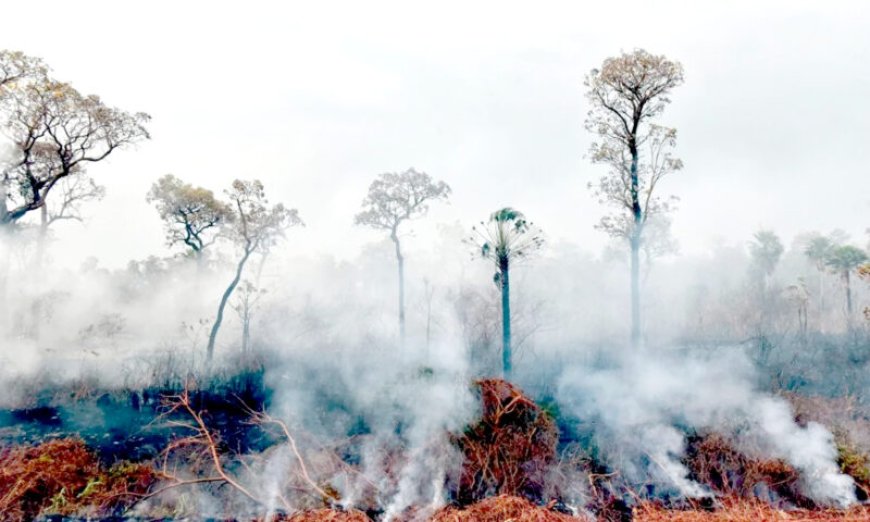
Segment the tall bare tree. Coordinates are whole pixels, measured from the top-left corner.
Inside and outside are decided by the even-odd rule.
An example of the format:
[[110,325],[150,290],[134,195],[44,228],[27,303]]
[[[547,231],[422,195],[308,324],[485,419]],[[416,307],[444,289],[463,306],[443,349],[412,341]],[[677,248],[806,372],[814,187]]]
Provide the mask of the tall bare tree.
[[670,92],[683,82],[683,68],[678,62],[641,50],[605,59],[601,68],[592,70],[586,77],[587,97],[591,105],[585,127],[597,137],[590,150],[591,162],[607,165],[609,173],[590,185],[601,202],[618,208],[615,213],[603,218],[597,227],[612,236],[628,240],[631,251],[631,341],[636,348],[641,342],[639,263],[644,227],[650,217],[670,211],[674,198],[659,198],[655,190],[663,177],[682,168],[682,162],[671,153],[676,143],[676,130],[652,123],[670,101]]
[[231,189],[226,192],[233,212],[233,218],[227,228],[227,235],[241,249],[241,256],[236,266],[234,277],[222,295],[215,320],[210,331],[207,349],[208,360],[213,358],[215,344],[218,332],[222,324],[225,308],[229,299],[240,281],[246,264],[254,253],[266,254],[284,234],[287,228],[303,224],[296,209],[289,209],[280,203],[270,206],[266,198],[263,184],[258,180],[249,181],[235,180]]
[[543,245],[543,238],[539,229],[532,223],[528,221],[522,213],[508,206],[490,214],[488,222],[483,222],[473,228],[474,235],[468,240],[475,245],[480,256],[493,262],[497,270],[493,279],[501,294],[502,328],[502,370],[504,378],[510,380],[512,372],[512,352],[510,294],[510,269],[518,261],[527,257]]
[[116,150],[150,137],[145,127],[150,117],[143,113],[132,114],[106,105],[96,95],[84,96],[68,84],[50,80],[30,81],[3,94],[2,125],[14,145],[14,158],[3,169],[2,191],[0,195],[0,225],[11,225],[30,212],[40,209],[45,204],[50,193],[67,177],[82,174],[85,166],[103,160]]
[[212,191],[186,183],[171,174],[167,174],[159,179],[153,184],[146,197],[147,202],[154,204],[164,225],[168,246],[185,245],[198,262],[203,259],[205,249],[215,242],[219,228],[233,216],[233,210],[229,204],[217,199]]
[[[146,125],[150,118],[144,113],[133,114],[106,105],[95,95],[85,96],[68,84],[51,79],[48,75],[48,69],[41,60],[18,52],[0,51],[0,129],[11,141],[11,153],[0,159],[0,236],[5,236],[19,220],[29,213],[38,210],[42,212],[43,231],[49,226],[52,218],[49,210],[42,211],[47,203],[56,199],[49,194],[61,192],[68,202],[53,206],[60,211],[53,217],[70,216],[75,203],[85,200],[84,193],[74,191],[79,185],[68,182],[70,178],[84,175],[86,166],[103,160],[117,149],[124,148],[149,137]],[[0,259],[0,308],[5,308],[8,267],[8,261]],[[5,321],[5,315],[0,311],[0,322]]]
[[452,191],[444,181],[435,181],[427,174],[411,168],[401,173],[383,173],[371,183],[367,195],[362,204],[363,210],[355,216],[355,223],[390,232],[390,240],[394,243],[398,267],[398,282],[399,290],[398,303],[400,340],[403,345],[406,337],[404,284],[404,258],[401,247],[399,228],[404,221],[427,214],[430,202],[436,200],[446,200]]

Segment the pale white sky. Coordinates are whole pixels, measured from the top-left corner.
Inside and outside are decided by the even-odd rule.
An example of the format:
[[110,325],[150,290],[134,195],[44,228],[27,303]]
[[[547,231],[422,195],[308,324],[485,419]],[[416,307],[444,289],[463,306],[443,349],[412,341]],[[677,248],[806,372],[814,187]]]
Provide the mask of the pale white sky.
[[435,222],[473,223],[502,205],[516,206],[543,227],[554,241],[569,240],[597,252],[607,239],[593,228],[603,211],[585,187],[602,172],[584,159],[591,138],[584,129],[583,75],[607,57],[638,46],[683,62],[687,82],[675,92],[661,122],[678,128],[678,152],[686,167],[660,186],[682,199],[673,229],[685,253],[701,253],[720,241],[743,242],[760,226],[775,228],[787,242],[800,230],[844,228],[863,246],[870,221],[870,170],[866,157],[870,134],[870,3],[861,1],[804,2],[791,0],[763,2],[236,2],[121,2],[59,1],[3,3],[0,46],[43,57],[54,69],[55,75],[124,109],[151,113],[153,139],[90,170],[107,189],[106,199],[89,207],[87,226],[63,225],[53,257],[71,266],[94,254],[108,267],[166,251],[156,214],[143,198],[154,179],[168,172],[220,192],[235,177],[262,178],[272,199],[298,208],[308,228],[293,232],[292,250],[351,257],[379,235],[351,225],[370,180],[380,172],[416,167],[450,183],[455,192],[450,206],[436,207],[416,235],[422,239]]

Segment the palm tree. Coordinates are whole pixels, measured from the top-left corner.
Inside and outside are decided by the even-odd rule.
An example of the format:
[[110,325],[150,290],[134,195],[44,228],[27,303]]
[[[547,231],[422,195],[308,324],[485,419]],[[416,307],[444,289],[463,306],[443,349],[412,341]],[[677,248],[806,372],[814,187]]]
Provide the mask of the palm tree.
[[849,245],[844,245],[833,249],[825,264],[835,273],[839,273],[846,287],[846,301],[847,315],[850,322],[852,318],[853,308],[850,281],[850,274],[869,258],[867,254],[859,248]]
[[820,325],[824,310],[824,277],[827,260],[835,246],[833,242],[827,237],[821,235],[817,235],[811,238],[804,249],[804,253],[807,258],[812,261],[819,274],[818,282],[819,310],[819,317]]
[[509,278],[511,266],[517,261],[528,256],[542,246],[543,242],[539,229],[532,223],[526,220],[522,213],[510,207],[505,207],[491,214],[488,222],[481,222],[479,227],[473,227],[474,235],[469,239],[478,249],[479,256],[494,262],[497,270],[493,278],[501,293],[502,321],[502,366],[504,378],[510,380],[512,369],[511,324],[510,303],[510,287]]

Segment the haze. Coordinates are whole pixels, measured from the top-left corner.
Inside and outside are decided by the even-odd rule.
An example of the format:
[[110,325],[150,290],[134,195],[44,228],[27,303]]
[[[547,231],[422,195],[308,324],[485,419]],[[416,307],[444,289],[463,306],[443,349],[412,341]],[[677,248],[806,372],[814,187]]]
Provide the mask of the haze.
[[4,5],[0,46],[44,58],[57,76],[124,109],[148,111],[153,117],[151,141],[88,170],[108,190],[105,200],[85,206],[87,225],[63,224],[56,231],[55,263],[74,268],[91,255],[110,268],[154,254],[167,253],[159,219],[143,197],[155,179],[168,172],[220,192],[236,177],[261,178],[273,199],[298,207],[307,224],[284,249],[289,253],[328,254],[347,259],[381,235],[354,226],[352,219],[373,176],[414,166],[450,183],[455,192],[450,205],[434,208],[429,220],[414,224],[415,237],[430,235],[437,223],[473,224],[501,205],[519,207],[548,233],[550,242],[571,241],[596,254],[609,242],[606,236],[592,228],[604,210],[585,187],[605,171],[584,158],[591,138],[582,125],[588,108],[581,79],[607,57],[638,46],[682,62],[687,76],[661,121],[679,129],[677,152],[686,168],[664,181],[661,191],[682,198],[672,228],[684,254],[702,254],[719,242],[743,244],[759,226],[775,229],[787,244],[800,231],[841,228],[863,245],[870,208],[870,179],[863,151],[870,139],[870,36],[870,6],[864,2],[712,2],[552,3],[533,6],[500,2],[415,5],[404,3],[233,4],[158,2],[137,8],[113,2],[40,3],[42,15],[34,19],[27,2]]

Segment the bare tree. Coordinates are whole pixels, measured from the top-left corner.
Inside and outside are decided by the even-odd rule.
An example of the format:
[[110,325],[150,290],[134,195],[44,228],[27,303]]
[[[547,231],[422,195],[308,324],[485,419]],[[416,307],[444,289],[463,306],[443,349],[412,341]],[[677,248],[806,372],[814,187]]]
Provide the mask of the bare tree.
[[248,181],[234,180],[231,189],[226,192],[233,211],[233,219],[227,230],[228,235],[241,250],[241,256],[237,264],[234,277],[222,295],[215,320],[211,329],[207,349],[208,360],[212,360],[217,335],[222,323],[226,304],[240,281],[246,264],[252,255],[256,253],[265,254],[282,237],[287,228],[303,224],[296,209],[289,209],[280,203],[270,206],[266,198],[263,185],[259,180]]
[[265,289],[260,288],[250,281],[245,280],[241,282],[238,288],[238,295],[233,308],[236,312],[242,324],[242,353],[248,353],[250,345],[250,329],[255,309],[262,296],[266,293]]
[[509,207],[505,207],[491,214],[489,220],[473,227],[474,234],[469,240],[477,249],[480,256],[493,262],[497,270],[493,278],[501,293],[502,329],[502,369],[504,378],[510,380],[512,371],[511,320],[510,303],[510,269],[518,261],[529,256],[543,245],[543,238],[538,228],[532,223],[526,220],[522,213]]
[[[86,165],[102,161],[117,149],[126,147],[149,137],[145,126],[150,117],[143,113],[132,114],[106,105],[95,95],[85,96],[69,85],[49,78],[46,67],[41,60],[18,52],[0,51],[0,127],[11,143],[11,152],[0,164],[0,236],[6,235],[23,216],[46,206],[50,193],[71,188],[63,180],[83,175]],[[9,261],[0,260],[0,308],[6,308],[6,290]],[[59,204],[62,212],[56,216],[69,215],[70,205]],[[47,212],[43,215],[46,225],[51,220]],[[0,323],[5,323],[5,315],[0,311]]]
[[82,205],[88,202],[101,200],[105,195],[105,187],[99,185],[90,177],[85,174],[66,177],[59,181],[58,186],[55,190],[58,196],[40,207],[40,220],[37,238],[37,262],[41,263],[45,255],[45,249],[50,229],[55,223],[63,221],[74,221],[83,222]]
[[670,153],[676,143],[676,130],[651,123],[653,119],[661,114],[668,103],[671,90],[683,82],[683,70],[680,64],[641,49],[604,60],[601,69],[594,69],[586,76],[587,98],[591,104],[585,127],[597,137],[590,150],[591,162],[607,165],[609,173],[590,185],[601,202],[618,208],[617,212],[603,218],[597,227],[611,235],[628,241],[631,249],[631,271],[632,319],[631,334],[632,344],[637,348],[641,341],[639,258],[644,228],[650,217],[670,211],[674,198],[662,199],[655,194],[656,187],[663,177],[682,168],[682,162]]
[[802,342],[806,342],[807,336],[807,306],[809,299],[809,293],[807,289],[805,280],[801,276],[796,284],[790,285],[786,288],[787,299],[795,306],[797,313],[799,335]]
[[424,292],[424,298],[426,322],[425,332],[426,344],[425,342],[426,350],[426,356],[429,356],[431,344],[432,318],[432,305],[436,290],[435,286],[432,285],[428,278],[423,278]]
[[145,125],[150,118],[144,113],[131,114],[106,105],[96,95],[84,96],[68,84],[50,80],[30,82],[4,92],[2,112],[2,125],[14,145],[14,159],[4,167],[0,196],[0,225],[9,226],[30,212],[41,208],[46,202],[49,195],[64,178],[82,173],[85,165],[102,161],[113,152],[149,137]]
[[206,248],[215,242],[219,228],[232,216],[233,210],[228,204],[217,199],[211,190],[185,183],[170,173],[155,181],[146,197],[147,202],[154,204],[164,224],[167,243],[170,247],[179,244],[184,244],[198,261],[202,260]]
[[404,259],[401,248],[399,228],[404,221],[425,215],[430,201],[447,199],[452,191],[444,181],[435,181],[427,174],[411,168],[401,173],[384,173],[371,183],[367,195],[362,204],[364,210],[355,216],[355,223],[390,232],[390,239],[394,244],[398,267],[398,277],[399,295],[398,299],[400,339],[403,346],[406,334],[404,292]]

